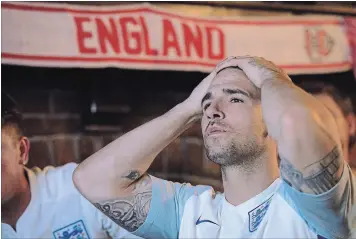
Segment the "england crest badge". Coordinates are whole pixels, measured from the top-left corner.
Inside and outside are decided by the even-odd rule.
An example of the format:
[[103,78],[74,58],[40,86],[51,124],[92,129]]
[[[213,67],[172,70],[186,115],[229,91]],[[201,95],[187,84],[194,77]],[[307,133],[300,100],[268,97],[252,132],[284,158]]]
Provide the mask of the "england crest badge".
[[82,220],[80,220],[78,221],[73,223],[69,225],[55,231],[53,233],[55,239],[90,239],[84,224]]
[[249,231],[252,232],[256,230],[262,221],[269,207],[272,197],[270,197],[270,198],[252,210],[248,213],[249,215]]

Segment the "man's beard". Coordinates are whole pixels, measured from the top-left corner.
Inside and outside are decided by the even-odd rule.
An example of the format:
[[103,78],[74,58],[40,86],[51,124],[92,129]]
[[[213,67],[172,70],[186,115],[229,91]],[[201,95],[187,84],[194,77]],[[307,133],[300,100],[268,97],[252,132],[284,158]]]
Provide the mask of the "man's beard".
[[217,146],[217,145],[213,146],[205,145],[206,153],[209,160],[218,164],[222,167],[239,167],[247,170],[253,168],[258,164],[258,160],[263,152],[266,150],[266,145],[258,144],[256,141],[250,140],[248,142],[240,143],[234,142],[230,142],[224,145]]

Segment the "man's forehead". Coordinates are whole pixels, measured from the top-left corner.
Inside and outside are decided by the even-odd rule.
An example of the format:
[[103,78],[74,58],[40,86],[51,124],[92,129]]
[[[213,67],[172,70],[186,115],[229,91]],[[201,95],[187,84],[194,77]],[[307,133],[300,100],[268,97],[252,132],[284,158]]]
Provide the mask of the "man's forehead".
[[229,67],[224,69],[217,74],[213,80],[210,86],[210,90],[221,88],[237,88],[243,90],[251,95],[253,95],[257,96],[257,90],[253,83],[249,80],[245,73],[241,70],[236,68]]
[[216,91],[217,90],[219,91],[225,89],[236,89],[241,90],[247,93],[253,99],[260,99],[260,90],[251,82],[243,71],[237,68],[229,67],[224,69],[219,72],[218,73],[213,80],[209,88],[208,92],[212,93]]

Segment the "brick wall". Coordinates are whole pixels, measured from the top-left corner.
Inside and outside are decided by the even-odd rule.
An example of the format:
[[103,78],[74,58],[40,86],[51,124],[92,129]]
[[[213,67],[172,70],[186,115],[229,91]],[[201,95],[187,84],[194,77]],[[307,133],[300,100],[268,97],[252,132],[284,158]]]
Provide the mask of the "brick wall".
[[[2,65],[2,88],[11,94],[23,108],[28,135],[31,141],[30,166],[62,165],[68,162],[80,162],[122,134],[162,114],[186,98],[194,87],[205,75],[201,73],[191,72],[175,72],[149,71],[114,69],[68,69],[38,68]],[[220,168],[206,159],[201,138],[200,124],[196,125],[188,130],[158,155],[149,171],[156,176],[180,182],[190,182],[194,184],[209,184],[221,190]],[[84,131],[84,126],[89,105],[88,100],[93,96],[98,103],[107,108],[114,108],[120,112],[115,119],[111,119],[116,128],[109,131],[98,130]],[[342,91],[351,95],[355,83],[352,71],[348,72],[330,75],[294,76],[293,80],[297,82],[310,79],[318,79],[327,81],[339,86]],[[354,101],[356,106],[356,97]]]
[[[28,166],[37,166],[42,168],[48,165],[60,166],[69,162],[80,162],[124,133],[153,118],[163,113],[188,96],[189,92],[177,92],[170,89],[159,89],[152,90],[148,87],[143,87],[144,91],[136,92],[139,97],[131,97],[134,93],[128,88],[122,86],[123,83],[112,83],[102,90],[96,89],[96,101],[103,102],[101,106],[118,106],[126,109],[121,115],[116,129],[108,131],[93,130],[89,131],[84,130],[83,120],[85,116],[83,108],[88,107],[87,101],[83,101],[89,94],[80,87],[62,87],[63,84],[55,80],[45,87],[34,79],[32,84],[24,83],[23,76],[11,83],[5,84],[5,90],[10,93],[17,102],[21,105],[25,121],[26,133],[31,143],[30,158]],[[149,170],[153,175],[170,180],[195,184],[206,184],[213,185],[216,189],[221,189],[220,168],[206,159],[201,135],[200,124],[197,123],[160,153],[157,157]],[[112,85],[122,84],[120,88]],[[115,88],[109,92],[108,88]],[[102,80],[100,84],[105,85]],[[11,75],[9,71],[4,71]]]

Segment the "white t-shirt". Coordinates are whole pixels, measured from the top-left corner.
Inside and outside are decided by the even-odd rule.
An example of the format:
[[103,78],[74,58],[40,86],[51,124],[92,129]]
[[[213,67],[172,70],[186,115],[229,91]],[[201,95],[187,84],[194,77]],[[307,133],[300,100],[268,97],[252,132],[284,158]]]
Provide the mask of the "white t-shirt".
[[349,213],[355,202],[355,183],[350,168],[345,164],[343,175],[339,183],[329,191],[320,195],[312,195],[299,192],[280,179],[275,180],[269,187],[259,194],[238,206],[234,206],[225,200],[224,194],[216,194],[210,186],[191,186],[187,184],[174,183],[156,178],[151,176],[153,185],[152,199],[149,213],[145,222],[134,234],[146,238],[329,238],[348,238],[351,232],[348,221],[352,220]]
[[138,238],[121,228],[97,209],[76,190],[72,180],[72,175],[77,165],[73,163],[70,163],[57,168],[51,167],[47,167],[42,171],[38,168],[26,169],[31,189],[31,199],[27,208],[17,222],[15,232],[9,224],[2,223],[2,238],[56,238],[66,239],[79,238],[83,239],[94,238],[109,238],[108,236],[115,238]]

